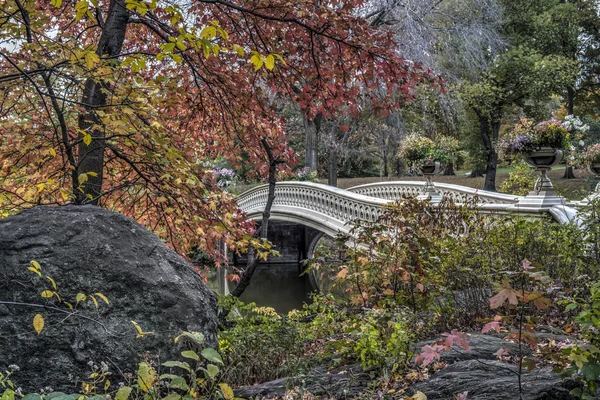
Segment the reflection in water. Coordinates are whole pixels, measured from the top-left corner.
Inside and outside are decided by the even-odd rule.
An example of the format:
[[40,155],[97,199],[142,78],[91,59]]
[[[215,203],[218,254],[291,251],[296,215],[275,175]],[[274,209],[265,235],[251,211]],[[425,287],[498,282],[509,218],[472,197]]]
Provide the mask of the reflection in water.
[[[300,265],[289,263],[287,264],[264,264],[258,266],[253,276],[250,284],[239,299],[246,303],[254,302],[259,306],[272,307],[279,313],[286,313],[294,309],[300,309],[304,303],[310,302],[309,294],[314,291],[307,276],[299,276],[300,270]],[[229,284],[230,290],[236,285],[231,281]]]

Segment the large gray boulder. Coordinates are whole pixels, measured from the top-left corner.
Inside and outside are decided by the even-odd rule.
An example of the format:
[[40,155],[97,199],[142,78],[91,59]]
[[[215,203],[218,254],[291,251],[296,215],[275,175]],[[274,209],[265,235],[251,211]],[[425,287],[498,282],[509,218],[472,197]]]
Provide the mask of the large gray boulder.
[[[127,374],[136,371],[138,363],[146,358],[158,364],[174,357],[180,352],[172,340],[183,331],[203,332],[208,345],[217,345],[216,296],[206,287],[193,267],[168,247],[157,237],[139,224],[123,215],[92,206],[65,206],[61,207],[37,207],[0,220],[0,293],[0,313],[0,372],[13,363],[21,368],[13,377],[16,384],[29,392],[48,386],[65,392],[78,392],[81,388],[81,379],[87,378],[91,371],[90,364],[101,365],[105,363],[113,374],[109,379],[115,384],[126,379]],[[41,291],[53,288],[46,275],[55,280],[61,298],[74,304],[77,292],[87,294],[89,299],[76,307],[76,315],[71,315],[49,308],[37,308],[32,305],[45,305],[67,310],[64,304],[59,304],[55,298],[47,299],[41,297]],[[45,327],[38,336],[31,322],[38,312],[45,317]],[[97,309],[88,295],[98,292],[104,294],[111,303],[107,305],[96,295],[100,305]],[[27,269],[32,259],[41,265],[42,278]],[[137,332],[131,321],[137,322],[143,330],[152,333],[136,338]],[[12,305],[5,302],[27,303],[31,305]]]

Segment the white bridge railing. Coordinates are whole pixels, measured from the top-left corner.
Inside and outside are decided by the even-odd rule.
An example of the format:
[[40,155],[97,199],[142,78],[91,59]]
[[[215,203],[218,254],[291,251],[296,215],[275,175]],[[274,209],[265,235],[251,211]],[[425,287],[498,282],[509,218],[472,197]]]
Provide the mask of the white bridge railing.
[[[411,181],[385,182],[358,186],[345,190],[316,183],[287,181],[276,184],[275,199],[270,213],[275,219],[292,221],[310,226],[330,235],[348,231],[350,222],[359,219],[374,221],[380,213],[383,205],[403,196],[418,196],[424,183]],[[477,209],[487,213],[516,213],[534,216],[550,215],[560,223],[566,223],[578,219],[577,211],[567,204],[561,204],[543,207],[528,203],[528,197],[524,197],[490,192],[455,185],[436,183],[435,187],[444,196],[459,204],[475,199]],[[260,185],[241,194],[238,199],[239,208],[253,219],[261,219],[268,195],[268,185]]]
[[[458,185],[442,183],[435,183],[435,187],[442,196],[451,200],[455,203],[464,203],[468,201],[476,200],[480,204],[516,204],[524,197],[520,196],[505,194],[475,189]],[[397,200],[403,196],[415,197],[420,194],[426,182],[418,181],[394,181],[392,182],[381,182],[361,185],[349,188],[348,191],[368,196],[385,199],[391,201]]]

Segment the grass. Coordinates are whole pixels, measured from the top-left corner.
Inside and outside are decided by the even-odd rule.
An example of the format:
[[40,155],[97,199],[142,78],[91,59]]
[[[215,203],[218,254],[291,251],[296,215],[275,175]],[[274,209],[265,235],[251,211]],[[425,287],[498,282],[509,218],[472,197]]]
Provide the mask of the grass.
[[[576,179],[563,179],[565,166],[559,166],[550,171],[548,175],[559,193],[570,200],[579,200],[585,197],[592,192],[598,180],[591,173],[584,169],[578,169],[574,171]],[[403,176],[384,178],[376,177],[338,178],[338,187],[345,189],[355,186],[383,181],[424,181],[424,176]],[[483,189],[485,177],[471,178],[466,174],[470,171],[458,170],[455,175],[451,176],[438,175],[433,178],[434,182],[440,182],[454,184],[479,189]],[[508,178],[512,168],[510,167],[498,168],[496,178],[496,188],[499,190],[503,181]],[[231,192],[239,194],[259,184],[255,184],[237,185]],[[321,183],[327,184],[327,180],[321,180]]]

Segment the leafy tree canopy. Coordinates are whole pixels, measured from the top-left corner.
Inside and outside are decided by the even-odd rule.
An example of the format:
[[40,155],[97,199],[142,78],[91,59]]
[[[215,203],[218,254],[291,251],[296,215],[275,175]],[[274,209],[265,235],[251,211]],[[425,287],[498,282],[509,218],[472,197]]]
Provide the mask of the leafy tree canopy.
[[355,11],[364,5],[362,1],[213,0],[184,2],[125,0],[8,0],[0,6],[0,119],[0,206],[5,209],[16,210],[38,204],[93,203],[119,210],[147,225],[183,251],[194,245],[211,250],[221,238],[230,246],[248,246],[250,225],[238,212],[233,200],[218,190],[215,180],[201,163],[222,156],[235,166],[243,161],[253,163],[263,173],[268,167],[265,146],[279,160],[293,162],[295,155],[288,147],[283,125],[271,104],[279,96],[291,97],[308,115],[334,115],[339,108],[358,113],[358,98],[368,98],[379,112],[412,100],[414,86],[421,81],[437,86],[440,78],[398,55],[397,43],[390,33],[372,27]]

